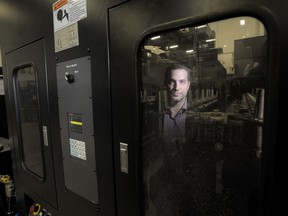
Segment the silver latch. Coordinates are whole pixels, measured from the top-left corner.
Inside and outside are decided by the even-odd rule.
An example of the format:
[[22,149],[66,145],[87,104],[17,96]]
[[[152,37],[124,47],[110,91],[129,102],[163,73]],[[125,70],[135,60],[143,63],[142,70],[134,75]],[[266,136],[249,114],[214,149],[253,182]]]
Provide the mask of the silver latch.
[[42,128],[43,134],[44,145],[47,146],[48,146],[48,137],[47,126],[43,126]]
[[120,160],[121,172],[128,174],[128,144],[120,142]]

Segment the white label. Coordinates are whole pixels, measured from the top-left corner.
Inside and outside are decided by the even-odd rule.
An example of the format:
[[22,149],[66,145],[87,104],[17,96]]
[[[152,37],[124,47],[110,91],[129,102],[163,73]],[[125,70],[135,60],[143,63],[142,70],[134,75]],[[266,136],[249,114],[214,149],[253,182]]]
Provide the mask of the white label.
[[69,138],[71,139],[69,139],[70,145],[70,155],[78,158],[84,160],[86,160],[86,149],[85,142],[78,140]]
[[54,33],[55,51],[56,52],[57,52],[71,48],[79,45],[79,40],[78,27],[78,23],[75,23],[62,29]]
[[82,19],[87,17],[87,5],[86,0],[60,0],[53,4],[53,17],[54,29],[54,33],[61,29],[62,29],[72,24],[77,22]]

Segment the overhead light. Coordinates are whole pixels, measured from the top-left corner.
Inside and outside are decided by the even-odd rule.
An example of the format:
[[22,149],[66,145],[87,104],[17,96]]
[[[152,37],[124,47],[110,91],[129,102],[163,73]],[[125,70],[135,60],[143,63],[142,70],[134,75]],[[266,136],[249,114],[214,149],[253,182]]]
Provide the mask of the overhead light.
[[206,25],[202,25],[200,26],[194,28],[197,29],[198,29],[206,27]]
[[192,49],[190,50],[186,50],[186,53],[193,53],[195,51]]
[[240,20],[240,25],[245,25],[245,20]]
[[155,40],[160,38],[162,36],[155,36],[151,38],[151,40]]
[[170,49],[177,48],[179,46],[177,45],[173,45],[169,47]]
[[215,39],[210,39],[206,40],[206,42],[211,42],[217,40]]

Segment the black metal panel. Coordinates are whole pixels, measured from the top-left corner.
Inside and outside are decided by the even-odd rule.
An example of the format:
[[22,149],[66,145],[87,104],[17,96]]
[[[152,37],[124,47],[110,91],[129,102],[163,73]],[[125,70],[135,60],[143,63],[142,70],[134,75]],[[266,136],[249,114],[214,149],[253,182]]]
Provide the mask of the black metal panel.
[[[278,191],[279,187],[272,184],[272,179],[279,181],[277,175],[279,166],[284,167],[281,163],[283,155],[279,149],[283,148],[284,142],[283,135],[276,131],[278,122],[274,120],[280,117],[276,110],[280,109],[278,105],[282,103],[278,96],[278,86],[285,86],[279,80],[279,76],[287,78],[284,72],[287,66],[280,64],[279,54],[280,50],[279,42],[284,44],[284,37],[278,33],[288,36],[284,31],[288,24],[282,21],[286,15],[283,6],[286,2],[281,1],[282,7],[268,1],[255,1],[251,2],[246,0],[236,1],[219,0],[215,1],[152,1],[136,0],[109,10],[109,17],[111,77],[113,126],[115,157],[115,168],[118,215],[143,215],[142,203],[141,172],[140,132],[141,118],[139,111],[140,107],[139,84],[140,78],[137,57],[140,41],[151,33],[191,25],[195,26],[214,21],[237,16],[251,16],[257,18],[264,23],[269,35],[269,60],[268,85],[269,91],[266,103],[266,118],[263,155],[263,201],[263,215],[272,215],[280,205],[276,204],[279,201],[275,195],[270,201],[271,190]],[[121,172],[120,163],[120,142],[128,143],[129,147],[129,174]],[[273,157],[277,158],[276,163],[270,163]],[[276,175],[272,176],[272,170],[276,170]],[[284,49],[280,52],[284,57]],[[281,92],[282,96],[288,93]]]
[[[9,81],[8,85],[11,87],[8,92],[11,97],[11,110],[15,114],[12,118],[13,132],[11,135],[14,139],[13,148],[15,148],[15,153],[17,168],[17,174],[22,184],[31,190],[38,193],[40,197],[44,199],[53,206],[57,207],[55,182],[53,161],[52,152],[52,147],[50,142],[48,102],[46,81],[45,54],[45,40],[43,39],[7,54],[7,61],[8,77]],[[29,133],[33,134],[32,128],[28,128],[31,124],[28,123],[34,121],[31,115],[34,115],[32,110],[29,111],[30,115],[27,120],[27,126],[21,128],[21,125],[24,121],[23,117],[21,122],[21,102],[16,100],[20,97],[18,97],[21,93],[17,91],[18,82],[17,81],[17,75],[18,69],[26,68],[28,65],[32,65],[35,70],[36,85],[34,90],[36,90],[27,102],[30,107],[34,102],[32,101],[34,96],[38,97],[38,101],[34,105],[39,108],[40,112],[35,114],[35,115],[39,122],[38,128],[33,133],[39,133],[39,143],[36,145],[39,146],[33,154],[42,154],[40,161],[43,160],[44,165],[43,170],[36,173],[29,169],[29,166],[25,166],[25,151],[25,145],[23,137]],[[44,143],[42,138],[43,134],[41,131],[43,126],[48,126],[48,140],[47,147]],[[35,150],[29,149],[29,152],[31,153]],[[36,126],[38,124],[32,124]]]
[[[107,58],[108,54],[107,37],[107,9],[126,1],[119,0],[107,1],[87,1],[87,18],[80,21],[78,26],[79,30],[79,46],[59,52],[54,55],[55,61],[53,61],[54,66],[59,63],[86,56],[91,56],[91,73],[92,95],[94,130],[94,134],[96,154],[96,159],[97,179],[99,198],[99,203],[96,205],[71,192],[66,192],[64,182],[60,182],[58,191],[59,195],[59,206],[61,206],[60,212],[64,215],[82,215],[85,208],[85,214],[115,215],[115,192],[113,166],[113,153],[110,108],[110,88],[109,77],[110,75],[108,71],[109,63]],[[51,98],[57,97],[57,92],[53,91],[57,89],[56,74],[52,70],[50,85],[51,89],[50,92]],[[52,129],[52,133],[55,137],[57,145],[61,145],[59,140],[60,134],[60,130],[56,127]],[[62,166],[60,170],[56,168],[56,174],[62,179],[64,178]],[[51,119],[54,125],[59,125],[59,119]],[[52,106],[53,112],[58,114],[58,108]],[[56,152],[57,158],[62,157],[61,152]],[[71,203],[77,203],[77,205],[71,205]]]
[[[266,122],[270,126],[265,129],[267,137],[264,142],[272,144],[266,146],[263,176],[268,186],[272,180],[279,186],[273,188],[274,192],[282,192],[282,186],[285,152],[286,138],[280,126],[286,124],[287,120],[284,103],[287,97],[286,85],[287,80],[286,52],[288,48],[285,40],[288,36],[286,30],[287,26],[286,15],[287,2],[283,1],[256,0],[252,2],[247,0],[188,1],[184,0],[178,1],[155,1],[135,0],[124,4],[125,0],[98,1],[88,0],[88,17],[79,23],[80,46],[54,54],[52,4],[57,1],[19,0],[12,0],[8,1],[0,0],[1,14],[1,33],[0,37],[4,68],[4,78],[7,83],[9,74],[5,59],[7,54],[17,49],[45,37],[46,66],[48,73],[47,78],[49,97],[49,107],[50,119],[46,121],[52,126],[50,136],[52,148],[59,208],[55,209],[47,202],[39,197],[39,192],[33,192],[20,185],[19,176],[15,172],[15,179],[18,183],[19,206],[23,207],[26,195],[39,202],[43,202],[53,215],[71,215],[92,214],[115,215],[114,182],[112,149],[111,120],[110,112],[113,112],[113,125],[115,140],[115,160],[117,187],[117,203],[119,215],[141,215],[140,204],[139,180],[138,176],[141,171],[138,164],[139,152],[139,127],[140,123],[138,110],[139,106],[137,66],[136,58],[138,42],[150,33],[180,26],[199,24],[239,15],[250,15],[260,19],[266,26],[269,32],[270,66],[268,83],[270,90],[267,101]],[[97,167],[99,175],[99,205],[96,207],[75,194],[66,192],[63,173],[59,127],[57,98],[56,71],[55,67],[57,63],[81,57],[88,55],[91,57],[94,116],[95,140],[97,152]],[[129,175],[120,172],[119,156],[120,152],[119,142],[129,143]],[[10,95],[6,95],[9,126],[9,133],[15,131],[15,111],[12,103],[13,90],[11,86],[5,85],[6,92],[10,91]],[[109,31],[111,48],[110,52],[111,68],[112,92],[110,92],[110,81],[107,39],[107,26],[108,18],[110,24]],[[267,206],[272,205],[273,209],[279,208],[285,210],[277,196],[272,193],[273,203],[267,201]],[[275,177],[271,176],[271,169],[275,167]],[[13,143],[15,138],[11,134],[9,140]],[[112,111],[110,101],[111,93],[112,97]],[[280,125],[274,124],[276,119]],[[276,162],[271,166],[271,160]],[[47,93],[45,88],[43,94]],[[267,210],[266,214],[271,215]]]
[[[54,49],[54,39],[52,6],[57,0],[53,1],[47,0],[42,1],[20,0],[5,1],[0,0],[1,16],[1,48],[3,61],[4,77],[6,83],[9,75],[7,71],[8,67],[5,59],[7,54],[21,47],[45,37],[45,49],[47,73],[47,88],[49,104],[49,123],[51,127],[50,137],[53,154],[53,159],[58,200],[56,205],[52,206],[48,201],[39,197],[38,191],[31,191],[25,187],[21,187],[21,182],[15,172],[15,181],[19,183],[17,189],[18,205],[20,210],[24,211],[26,197],[28,196],[33,200],[40,203],[54,215],[73,215],[92,214],[115,215],[114,179],[113,166],[112,139],[111,130],[109,76],[108,67],[107,28],[107,15],[108,9],[127,1],[125,0],[97,1],[87,0],[87,17],[79,22],[79,46],[59,52],[55,54]],[[56,72],[56,64],[60,62],[82,57],[87,55],[91,56],[91,61],[92,102],[95,109],[93,115],[95,133],[94,137],[96,152],[96,161],[98,174],[99,204],[95,205],[74,193],[66,190],[63,171],[61,143],[58,115]],[[4,90],[12,92],[6,96],[6,101],[9,126],[9,132],[15,131],[15,110],[12,109],[12,95],[13,90],[10,86],[6,85]],[[11,134],[10,139],[12,143],[14,138]],[[18,159],[13,155],[14,163]]]
[[[90,57],[88,56],[78,59],[74,59],[67,62],[62,62],[57,65],[57,81],[59,100],[59,116],[61,127],[61,141],[63,158],[65,183],[68,190],[70,190],[83,197],[95,204],[98,204],[97,172],[96,165],[94,137],[93,118],[92,112],[91,87],[91,74]],[[74,68],[70,66],[74,64]],[[82,181],[82,185],[78,183]]]

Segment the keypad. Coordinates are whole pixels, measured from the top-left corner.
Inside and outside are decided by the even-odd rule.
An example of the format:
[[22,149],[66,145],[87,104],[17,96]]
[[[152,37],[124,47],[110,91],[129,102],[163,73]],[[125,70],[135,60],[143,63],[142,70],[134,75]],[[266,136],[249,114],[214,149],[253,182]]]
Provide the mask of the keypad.
[[70,141],[70,155],[81,159],[86,160],[86,153],[85,142],[78,140],[69,138],[71,139],[69,139]]

